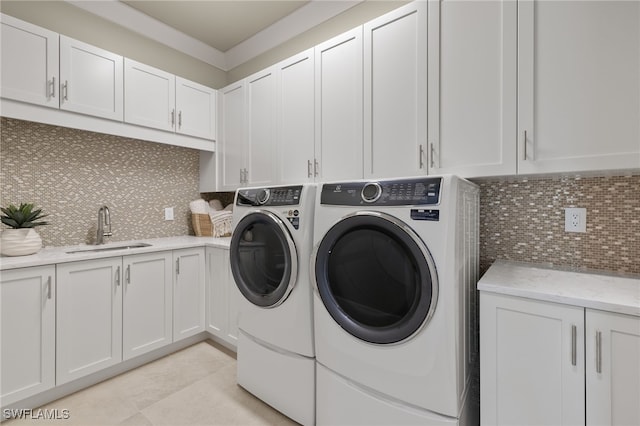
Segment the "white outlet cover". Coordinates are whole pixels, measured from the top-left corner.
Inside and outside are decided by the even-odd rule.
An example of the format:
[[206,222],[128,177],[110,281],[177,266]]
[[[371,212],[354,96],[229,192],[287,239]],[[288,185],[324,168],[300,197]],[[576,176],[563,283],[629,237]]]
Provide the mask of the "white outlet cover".
[[174,211],[173,207],[167,207],[164,209],[165,219],[166,221],[173,220],[174,220]]
[[565,208],[565,231],[569,232],[586,233],[586,208]]

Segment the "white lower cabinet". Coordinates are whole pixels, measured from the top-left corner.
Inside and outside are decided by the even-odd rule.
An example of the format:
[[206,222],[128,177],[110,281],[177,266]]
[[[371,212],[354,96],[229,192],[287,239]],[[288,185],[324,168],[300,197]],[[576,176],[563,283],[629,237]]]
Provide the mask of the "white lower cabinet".
[[595,310],[561,304],[482,292],[481,297],[481,346],[481,425],[514,425],[518,424],[539,425],[636,425],[640,423],[640,317]]
[[0,281],[0,326],[1,330],[0,365],[0,406],[4,407],[17,401],[55,387],[55,334],[56,288],[55,265],[3,271]]
[[109,258],[60,264],[56,266],[58,288],[57,293],[56,380],[57,386],[122,362],[122,257]]
[[126,256],[123,259],[123,361],[172,343],[172,330],[173,294],[172,251]]
[[207,270],[206,274],[207,286],[207,315],[206,328],[208,332],[234,347],[237,347],[238,331],[238,310],[239,292],[233,280],[230,268],[229,249],[211,247],[206,249],[206,258]]
[[201,247],[173,251],[174,268],[173,309],[173,342],[177,341],[204,331],[205,327],[205,249]]

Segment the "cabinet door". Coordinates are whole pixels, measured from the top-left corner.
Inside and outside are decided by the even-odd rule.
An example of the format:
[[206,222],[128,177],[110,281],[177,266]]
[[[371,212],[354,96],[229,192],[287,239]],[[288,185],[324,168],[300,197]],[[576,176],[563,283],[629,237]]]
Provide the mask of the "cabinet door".
[[491,294],[481,292],[480,311],[481,425],[570,425],[585,424],[584,381],[584,309],[576,307]]
[[516,174],[516,146],[517,136],[516,123],[517,3],[509,0],[499,1],[484,0],[474,1],[441,0],[429,3],[429,117],[429,145],[424,147],[423,161],[428,162],[430,174],[451,173],[467,177]]
[[61,97],[60,108],[71,111],[119,121],[123,121],[123,57],[115,54],[61,35],[60,40],[60,63]]
[[219,149],[217,153],[218,179],[218,188],[222,191],[231,191],[236,190],[244,179],[245,118],[245,86],[244,80],[219,90],[220,133],[218,143]]
[[363,177],[363,92],[362,26],[336,37],[315,47],[316,109],[316,139],[316,158],[319,163],[319,175],[322,180],[355,179]]
[[124,58],[124,100],[125,104],[124,115],[124,122],[169,131],[173,131],[175,127],[175,79],[174,75],[138,62]]
[[640,1],[520,1],[518,7],[518,173],[555,172],[634,168],[640,167]]
[[427,3],[418,1],[387,14],[364,25],[364,177],[388,177],[426,174],[427,169],[424,160],[421,156],[425,148],[427,135]]
[[173,286],[172,251],[165,252],[127,256],[123,258],[124,277],[123,278],[123,359],[126,360],[172,343],[172,316],[173,312],[172,295]]
[[176,76],[175,80],[177,120],[176,132],[187,135],[211,140],[215,139],[216,129],[216,90]]
[[4,14],[0,14],[1,21],[0,50],[2,69],[1,75],[0,92],[2,97],[44,106],[55,108],[59,107],[57,84],[59,80],[58,74],[59,64],[59,37],[57,33],[39,27]]
[[56,283],[54,266],[47,266],[3,271],[0,283],[0,346],[0,390],[0,406],[4,407],[15,402],[54,387],[55,383],[55,311]]
[[314,139],[315,135],[314,124],[315,115],[314,106],[314,49],[309,49],[278,64],[277,105],[278,116],[277,123],[278,157],[276,162],[278,171],[277,175],[278,183],[289,184],[295,183],[310,182],[314,181]]
[[605,312],[587,309],[586,314],[586,389],[587,425],[640,425],[640,317]]
[[205,327],[205,255],[204,248],[177,250],[173,252],[174,266],[174,287],[173,300],[174,304],[173,317],[173,340],[177,341],[204,331]]
[[247,145],[245,162],[247,170],[247,175],[244,183],[254,186],[263,186],[275,183],[275,152],[276,148],[275,133],[275,118],[276,97],[275,86],[276,82],[275,67],[272,67],[246,78],[247,110]]
[[116,364],[122,360],[122,290],[121,257],[60,264],[56,266],[57,279],[56,372],[57,386]]
[[206,298],[207,302],[206,311],[206,327],[208,332],[220,338],[224,338],[228,326],[227,321],[227,313],[228,309],[227,298],[228,289],[226,279],[226,273],[229,267],[229,261],[228,250],[217,248],[206,247]]

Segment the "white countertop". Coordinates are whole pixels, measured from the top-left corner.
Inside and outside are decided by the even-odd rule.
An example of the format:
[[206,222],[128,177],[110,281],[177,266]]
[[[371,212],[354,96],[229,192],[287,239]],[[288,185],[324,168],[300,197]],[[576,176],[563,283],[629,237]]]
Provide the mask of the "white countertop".
[[640,316],[640,277],[611,275],[552,269],[530,264],[498,260],[488,270],[478,283],[478,290],[488,292],[522,297],[632,315]]
[[[0,270],[6,270],[18,268],[56,264],[77,261],[153,252],[198,247],[214,247],[229,248],[231,237],[222,238],[187,236],[172,237],[113,242],[98,246],[90,245],[83,245],[59,247],[45,247],[37,253],[32,255],[11,257],[7,256],[0,256]],[[134,243],[146,243],[152,246],[146,247],[117,250],[109,250],[96,252],[90,251],[85,251],[77,253],[66,253],[70,251],[97,248],[106,248],[116,246],[121,246]]]

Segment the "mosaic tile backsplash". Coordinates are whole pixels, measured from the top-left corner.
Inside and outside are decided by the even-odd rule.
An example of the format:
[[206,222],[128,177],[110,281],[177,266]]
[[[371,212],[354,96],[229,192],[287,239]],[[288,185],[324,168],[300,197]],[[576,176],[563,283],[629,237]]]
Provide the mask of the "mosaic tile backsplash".
[[[634,274],[640,274],[640,175],[610,177],[517,178],[496,180],[475,179],[481,190],[480,222],[480,268],[482,274],[497,259],[542,263],[572,269],[585,269]],[[565,207],[582,207],[587,209],[586,233],[570,233],[564,231],[564,211]]]
[[[195,150],[6,118],[0,120],[0,205],[5,206],[11,203],[32,202],[49,214],[49,225],[37,227],[45,246],[64,246],[94,242],[97,228],[97,211],[105,203],[110,209],[113,236],[105,241],[118,241],[192,234],[189,202],[199,197],[199,153]],[[164,221],[164,207],[174,207],[174,221]]]

